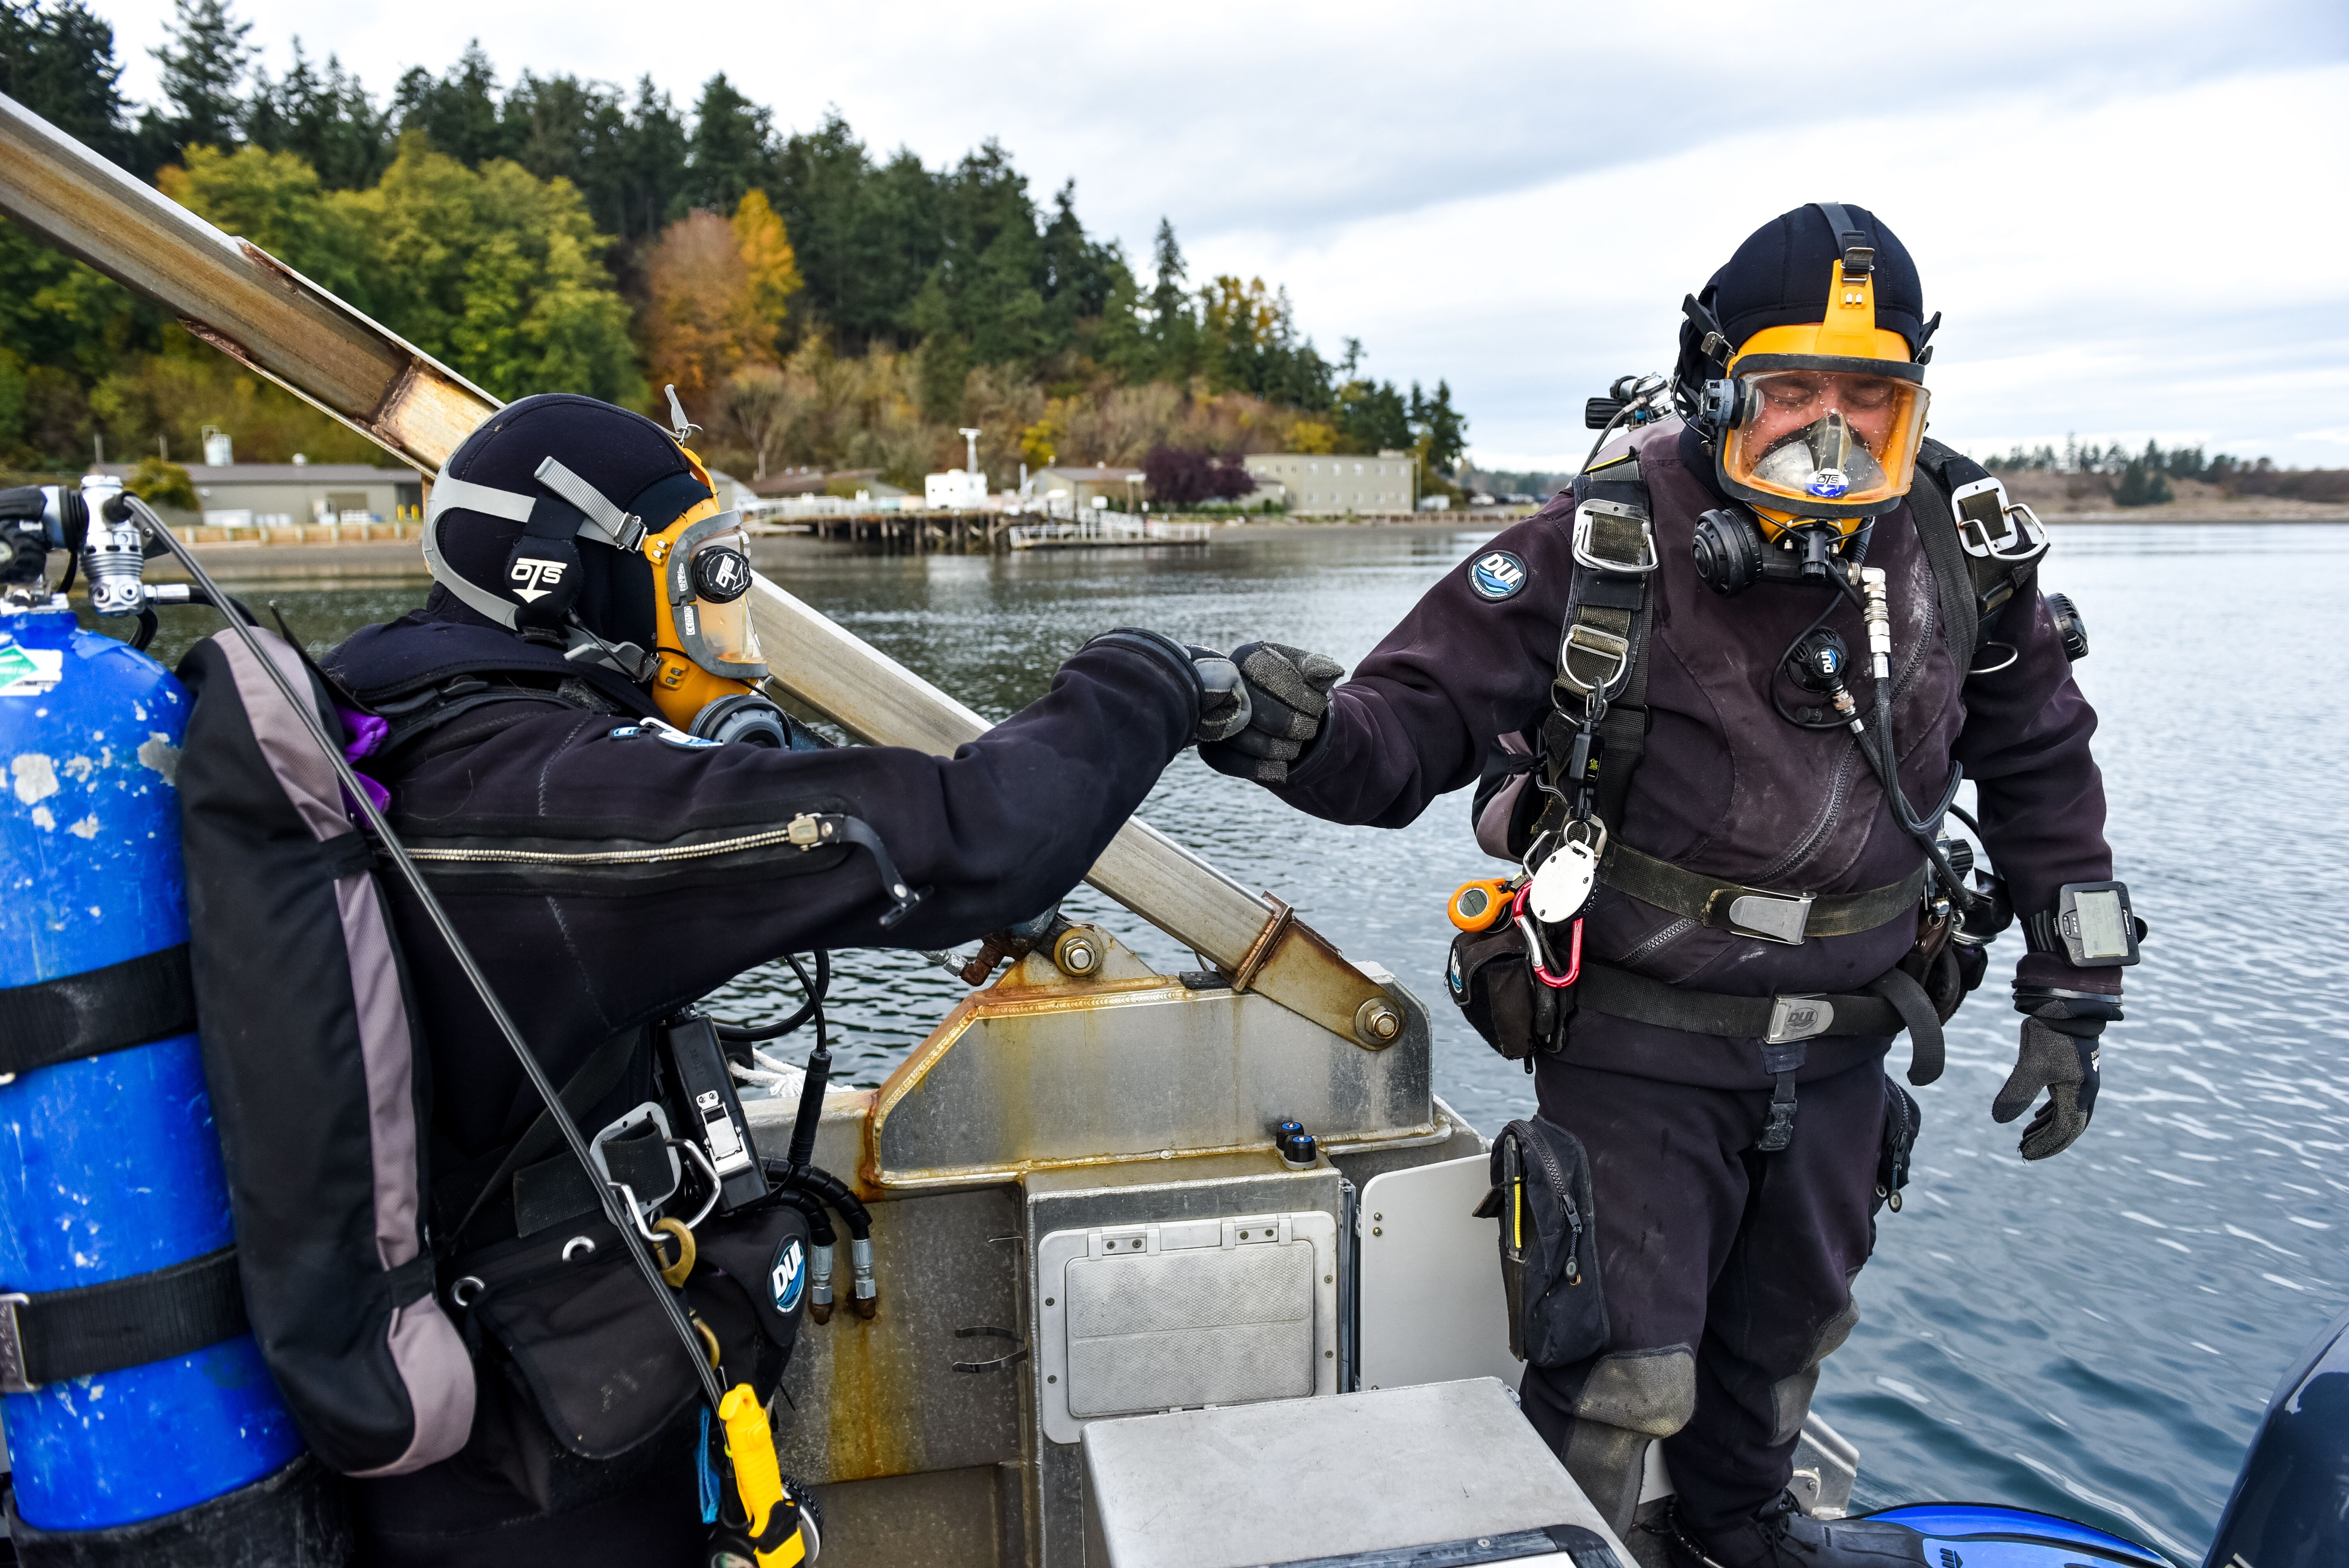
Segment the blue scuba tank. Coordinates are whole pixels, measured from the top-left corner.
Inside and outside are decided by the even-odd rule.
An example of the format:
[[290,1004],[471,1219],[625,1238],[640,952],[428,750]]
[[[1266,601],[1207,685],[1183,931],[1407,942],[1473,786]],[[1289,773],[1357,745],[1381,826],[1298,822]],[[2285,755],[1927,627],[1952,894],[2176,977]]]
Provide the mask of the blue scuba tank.
[[[79,975],[186,943],[188,935],[174,770],[190,699],[157,663],[121,643],[79,630],[67,609],[0,609],[0,990]],[[24,1071],[0,1086],[0,1291],[33,1296],[125,1279],[211,1254],[232,1244],[230,1208],[196,1036],[191,1033]],[[272,1476],[301,1455],[303,1443],[249,1332],[188,1353],[0,1397],[19,1517],[44,1532],[109,1530],[172,1514]]]

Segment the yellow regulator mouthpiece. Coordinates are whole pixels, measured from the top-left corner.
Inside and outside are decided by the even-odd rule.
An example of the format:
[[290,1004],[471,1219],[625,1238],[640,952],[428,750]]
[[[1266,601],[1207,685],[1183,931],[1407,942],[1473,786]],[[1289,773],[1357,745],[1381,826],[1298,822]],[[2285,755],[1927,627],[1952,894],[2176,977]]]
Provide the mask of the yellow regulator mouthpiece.
[[807,1557],[798,1505],[785,1492],[768,1416],[748,1384],[737,1384],[724,1396],[719,1410],[738,1494],[749,1522],[749,1536],[759,1568],[793,1568]]

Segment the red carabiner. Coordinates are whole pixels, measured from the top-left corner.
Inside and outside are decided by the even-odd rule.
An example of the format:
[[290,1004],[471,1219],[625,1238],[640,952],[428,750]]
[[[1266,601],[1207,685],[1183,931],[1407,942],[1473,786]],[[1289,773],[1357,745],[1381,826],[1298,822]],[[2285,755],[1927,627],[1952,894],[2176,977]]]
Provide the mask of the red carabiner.
[[1561,977],[1550,973],[1544,961],[1549,954],[1537,923],[1526,913],[1526,905],[1530,888],[1529,884],[1517,890],[1512,901],[1511,915],[1527,939],[1529,946],[1528,961],[1532,973],[1544,985],[1553,989],[1564,989],[1574,985],[1578,978],[1582,951],[1583,918],[1578,915],[1571,923],[1569,960],[1567,973]]

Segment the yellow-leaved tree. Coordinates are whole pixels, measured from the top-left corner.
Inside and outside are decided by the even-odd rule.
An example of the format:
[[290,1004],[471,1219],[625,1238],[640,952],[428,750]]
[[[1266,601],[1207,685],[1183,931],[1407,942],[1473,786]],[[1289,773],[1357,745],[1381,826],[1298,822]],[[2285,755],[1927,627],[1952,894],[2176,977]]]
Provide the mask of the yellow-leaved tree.
[[783,221],[773,210],[763,191],[754,188],[743,195],[731,222],[736,245],[748,273],[754,308],[763,319],[779,325],[784,320],[788,300],[803,286]]

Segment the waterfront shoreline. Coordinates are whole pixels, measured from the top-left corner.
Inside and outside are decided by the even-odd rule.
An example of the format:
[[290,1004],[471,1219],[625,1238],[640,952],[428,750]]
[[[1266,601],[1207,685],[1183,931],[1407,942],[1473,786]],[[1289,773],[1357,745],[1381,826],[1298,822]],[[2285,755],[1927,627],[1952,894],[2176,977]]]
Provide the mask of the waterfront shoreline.
[[[213,573],[236,582],[325,581],[353,583],[421,579],[428,575],[418,542],[409,541],[355,543],[197,545],[191,547]],[[1497,532],[1523,517],[1464,513],[1435,521],[1420,518],[1319,523],[1288,521],[1219,526],[1208,540],[1211,544],[1288,541],[1311,537],[1360,537],[1369,533],[1427,535]],[[2165,527],[2349,523],[2349,509],[2327,514],[2159,516],[2136,512],[2045,515],[2051,527],[2137,525]],[[794,535],[769,535],[752,541],[754,564],[812,554],[863,553],[864,546],[842,541],[823,541]],[[187,581],[171,559],[158,556],[148,561],[148,579],[159,583]]]

